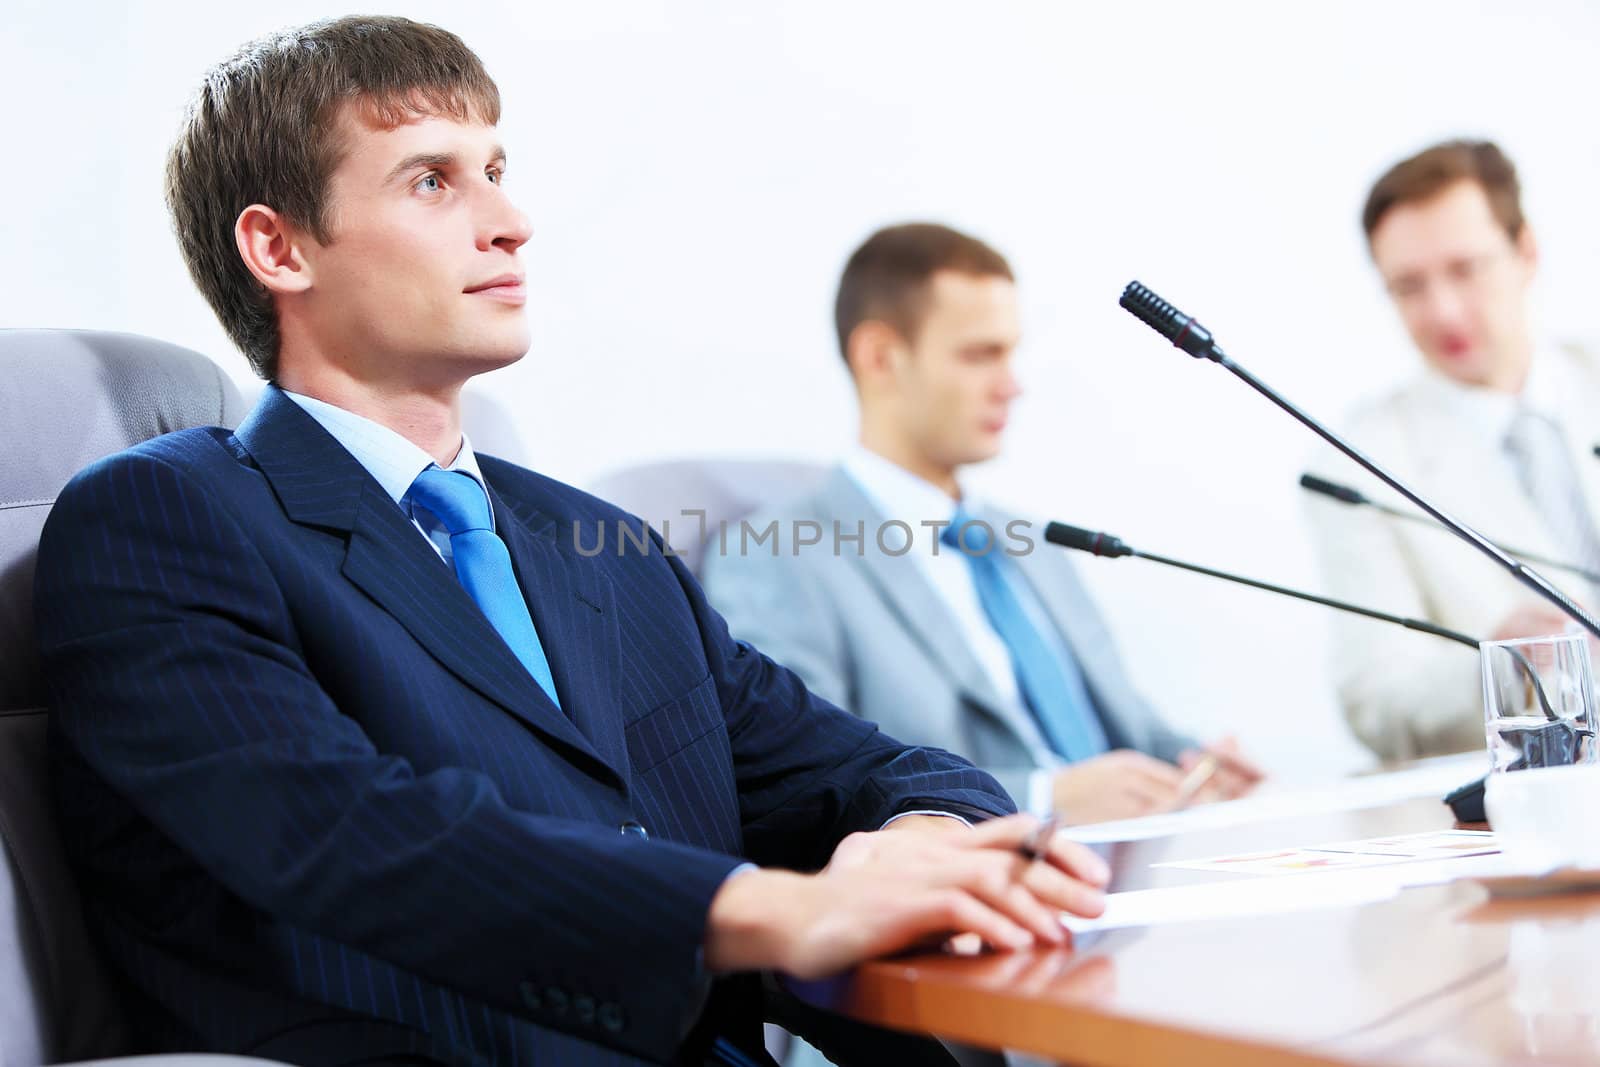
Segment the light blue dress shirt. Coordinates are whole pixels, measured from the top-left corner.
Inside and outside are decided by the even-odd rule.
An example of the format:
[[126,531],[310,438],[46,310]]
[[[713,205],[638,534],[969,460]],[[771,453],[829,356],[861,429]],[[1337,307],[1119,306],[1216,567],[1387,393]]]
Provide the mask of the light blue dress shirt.
[[[349,452],[374,478],[397,505],[406,510],[403,499],[418,475],[437,463],[428,453],[398,433],[374,421],[318,399],[284,390],[284,394],[315,420]],[[447,563],[452,561],[449,531],[424,508],[415,513],[413,524]],[[447,469],[469,474],[483,489],[487,501],[488,493],[474,453],[464,431],[460,449]],[[489,512],[493,523],[492,504]]]

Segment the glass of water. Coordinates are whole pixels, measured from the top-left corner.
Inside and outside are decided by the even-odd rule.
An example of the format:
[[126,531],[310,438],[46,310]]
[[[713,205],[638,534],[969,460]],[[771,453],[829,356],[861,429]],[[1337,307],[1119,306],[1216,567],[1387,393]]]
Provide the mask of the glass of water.
[[1596,762],[1596,699],[1587,637],[1579,632],[1556,636],[1481,642],[1480,649],[1487,741],[1494,772]]

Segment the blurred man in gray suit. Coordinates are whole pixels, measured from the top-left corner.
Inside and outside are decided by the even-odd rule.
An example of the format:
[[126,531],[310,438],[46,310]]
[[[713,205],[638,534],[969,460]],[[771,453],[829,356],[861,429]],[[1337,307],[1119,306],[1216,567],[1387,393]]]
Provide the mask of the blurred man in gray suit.
[[860,442],[817,491],[746,520],[758,532],[777,522],[781,537],[752,548],[745,536],[710,547],[705,566],[705,588],[734,631],[801,675],[811,689],[911,743],[942,747],[966,756],[1000,780],[1021,807],[1080,823],[1139,816],[1192,802],[1241,795],[1260,777],[1229,740],[1205,749],[1167,725],[1133,687],[1100,615],[1062,552],[1044,544],[1034,525],[979,503],[961,489],[959,471],[998,454],[1010,404],[1020,392],[1011,366],[1020,333],[1014,279],[1003,256],[974,238],[937,224],[909,224],[880,230],[851,256],[841,280],[835,312],[839,343],[860,398]]

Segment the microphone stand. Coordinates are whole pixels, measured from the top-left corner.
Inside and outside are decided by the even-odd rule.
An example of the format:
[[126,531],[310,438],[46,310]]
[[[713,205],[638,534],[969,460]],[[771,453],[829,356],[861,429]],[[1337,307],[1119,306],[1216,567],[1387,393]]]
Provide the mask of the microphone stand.
[[[1590,634],[1600,639],[1600,623],[1542,576],[1514,558],[1473,529],[1427,501],[1355,447],[1228,357],[1216,343],[1210,332],[1191,316],[1185,315],[1138,281],[1129,282],[1118,303],[1187,354],[1216,362],[1303,425],[1511,574],[1516,580],[1578,622]],[[1555,724],[1548,721],[1536,729],[1552,729]]]
[[[1051,522],[1045,527],[1045,540],[1058,546],[1110,558],[1130,556],[1381,621],[1440,637],[1477,650],[1481,643],[1477,638],[1424,621],[1394,614],[1137,549],[1118,538],[1103,532],[1086,530],[1058,522]],[[1506,647],[1506,651],[1518,665],[1534,695],[1546,721],[1534,727],[1520,728],[1519,736],[1528,737],[1554,730],[1557,724],[1571,733],[1570,742],[1556,742],[1564,753],[1574,750],[1580,737],[1593,736],[1593,727],[1577,726],[1558,713],[1550,702],[1533,666],[1518,648]]]
[[1482,535],[1429,502],[1359,450],[1227,356],[1203,327],[1136,281],[1128,283],[1119,304],[1188,353],[1217,363],[1468,543],[1502,567],[1517,580],[1582,625],[1592,635],[1600,639],[1600,623],[1539,574],[1506,553]]
[[[1427,526],[1437,529],[1438,525],[1425,516],[1410,512],[1372,500],[1356,490],[1305,472],[1298,481],[1302,488],[1351,506],[1370,508],[1388,516],[1414,524]],[[1523,561],[1568,572],[1593,583],[1600,584],[1600,572],[1530,552],[1497,541],[1493,543],[1503,551]]]

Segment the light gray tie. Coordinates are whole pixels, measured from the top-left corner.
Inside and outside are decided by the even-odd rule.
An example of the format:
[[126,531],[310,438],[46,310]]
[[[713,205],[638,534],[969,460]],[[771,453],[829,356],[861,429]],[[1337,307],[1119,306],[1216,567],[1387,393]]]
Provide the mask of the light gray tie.
[[[1565,560],[1590,570],[1600,570],[1600,543],[1565,436],[1560,426],[1547,417],[1520,406],[1506,437],[1505,444],[1523,487],[1546,525],[1559,552]],[[1600,602],[1600,589],[1590,585],[1578,598],[1592,605]]]

